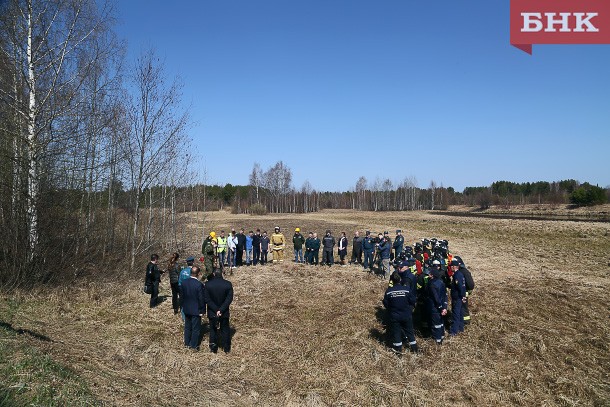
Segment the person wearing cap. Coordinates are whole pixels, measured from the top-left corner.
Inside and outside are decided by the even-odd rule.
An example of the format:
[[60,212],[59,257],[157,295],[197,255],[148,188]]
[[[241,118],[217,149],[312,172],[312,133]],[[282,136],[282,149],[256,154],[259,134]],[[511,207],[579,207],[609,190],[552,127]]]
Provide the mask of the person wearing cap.
[[416,303],[415,293],[410,287],[402,285],[401,281],[401,277],[398,272],[393,272],[390,278],[391,285],[387,288],[382,302],[388,313],[389,327],[389,336],[390,336],[393,350],[398,353],[402,353],[403,337],[406,337],[411,352],[417,352],[418,350],[413,327],[412,310]]
[[365,236],[362,241],[362,245],[364,257],[363,269],[368,269],[372,272],[373,270],[373,260],[375,248],[375,240],[371,235],[371,231],[366,231]]
[[332,235],[330,230],[326,230],[326,233],[322,240],[323,255],[322,262],[323,266],[325,264],[330,267],[334,264],[333,249],[336,243],[335,239]]
[[409,288],[416,298],[417,286],[417,279],[416,275],[412,271],[411,266],[411,262],[407,259],[399,263],[397,271],[401,278],[401,284]]
[[460,256],[455,256],[454,259],[458,261],[460,265],[459,268],[464,276],[465,281],[466,285],[466,299],[462,305],[462,310],[464,325],[468,325],[471,321],[471,316],[469,310],[469,298],[472,294],[475,284],[471,273],[464,263]]
[[447,297],[445,285],[440,278],[441,277],[441,273],[440,269],[433,268],[428,270],[430,274],[427,286],[426,295],[427,308],[432,337],[438,345],[441,345],[444,338],[444,325],[443,318],[447,313]]
[[276,226],[273,233],[271,237],[271,241],[273,253],[273,263],[281,262],[285,261],[284,260],[285,238],[281,231],[279,226]]
[[453,271],[453,275],[451,281],[451,292],[452,314],[452,324],[450,330],[450,335],[454,336],[464,331],[464,323],[462,309],[463,302],[466,302],[466,288],[464,275],[460,269],[460,262],[453,259],[450,265]]
[[211,275],[214,269],[214,262],[216,245],[216,241],[214,240],[216,236],[215,232],[211,231],[202,244],[202,252],[204,259],[204,264],[205,270],[203,273],[203,278],[207,278],[210,274]]
[[356,230],[354,234],[354,236],[352,240],[352,250],[351,263],[363,264],[362,263],[362,251],[363,253],[362,245],[363,237],[360,236],[358,230]]
[[182,299],[182,306],[185,319],[184,330],[184,345],[193,350],[199,350],[199,345],[201,330],[201,318],[206,310],[206,305],[204,295],[204,284],[198,279],[200,272],[199,267],[192,267],[191,276],[182,283],[180,287],[180,296]]
[[399,258],[403,251],[404,243],[404,237],[403,237],[400,229],[396,229],[396,236],[393,243],[394,254],[394,258]]
[[294,234],[292,239],[293,243],[295,259],[294,260],[295,263],[304,263],[303,252],[303,246],[305,242],[305,238],[303,236],[300,232],[300,228],[297,227]]

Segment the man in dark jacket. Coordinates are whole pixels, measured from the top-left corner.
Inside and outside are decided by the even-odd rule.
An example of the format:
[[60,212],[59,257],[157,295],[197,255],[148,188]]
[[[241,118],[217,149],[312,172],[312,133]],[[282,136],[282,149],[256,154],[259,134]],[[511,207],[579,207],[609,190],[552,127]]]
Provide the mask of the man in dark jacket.
[[261,264],[264,265],[267,263],[268,259],[268,253],[270,244],[270,240],[268,236],[266,231],[264,231],[260,239],[261,260]]
[[377,248],[379,257],[381,260],[381,268],[380,272],[382,273],[384,278],[388,278],[391,272],[390,267],[390,261],[391,243],[387,235],[387,231],[383,236],[380,232],[379,236],[379,243],[377,243]]
[[402,252],[403,252],[404,244],[404,238],[400,229],[396,230],[396,236],[393,243],[394,254],[394,258],[399,258]]
[[317,233],[314,232],[313,236],[312,249],[312,255],[311,260],[312,258],[312,264],[317,265],[319,264],[319,251],[321,247],[321,240],[318,238]]
[[261,233],[260,229],[256,229],[256,233],[254,234],[252,238],[253,258],[253,265],[257,265],[259,263],[260,259],[261,250],[260,249]]
[[371,235],[370,231],[366,231],[365,237],[363,239],[362,244],[364,256],[364,261],[363,265],[364,269],[369,269],[372,273],[373,265],[373,257],[375,249],[375,240]]
[[206,305],[204,295],[204,285],[198,278],[200,274],[200,268],[194,265],[191,270],[191,276],[180,284],[180,296],[182,300],[183,311],[185,316],[184,335],[184,345],[194,350],[199,350],[199,343],[201,332],[201,318],[206,309]]
[[246,247],[246,237],[244,233],[244,229],[241,229],[239,233],[237,234],[236,235],[237,239],[236,252],[236,266],[242,266],[243,264],[243,253]]
[[159,256],[157,254],[153,254],[150,261],[147,266],[146,273],[146,277],[145,284],[151,287],[150,309],[157,306],[159,302],[158,300],[159,286],[162,271],[159,268],[157,264]]
[[362,264],[362,244],[363,238],[359,236],[359,231],[355,231],[355,233],[352,242],[352,250],[351,263],[355,263]]
[[466,300],[466,295],[465,278],[463,273],[460,268],[460,263],[456,260],[452,260],[450,266],[454,272],[451,281],[452,320],[452,324],[450,330],[450,335],[454,336],[464,331],[464,323],[462,309],[462,305]]
[[300,228],[297,227],[294,234],[292,239],[293,243],[295,259],[295,263],[304,263],[303,252],[303,246],[305,242],[305,238],[303,236],[300,232]]
[[218,325],[220,325],[220,331],[224,352],[229,353],[231,349],[231,343],[229,319],[230,315],[229,311],[229,307],[233,299],[233,288],[232,283],[222,278],[222,270],[216,270],[211,278],[205,286],[205,300],[210,327],[209,347],[212,352],[216,353],[218,349]]
[[310,265],[313,264],[312,258],[313,256],[313,243],[314,239],[313,236],[313,232],[309,232],[307,239],[305,241],[305,263]]
[[418,349],[414,333],[412,315],[412,310],[415,305],[416,301],[414,293],[410,288],[402,285],[400,275],[395,271],[391,276],[391,285],[386,291],[383,299],[383,303],[388,312],[389,320],[389,331],[393,350],[398,353],[402,353],[403,339],[405,335],[409,343],[410,352],[417,352]]
[[333,249],[336,243],[335,239],[332,235],[330,230],[326,230],[326,234],[322,240],[323,253],[323,257],[322,264],[327,264],[330,268],[334,262],[333,253]]

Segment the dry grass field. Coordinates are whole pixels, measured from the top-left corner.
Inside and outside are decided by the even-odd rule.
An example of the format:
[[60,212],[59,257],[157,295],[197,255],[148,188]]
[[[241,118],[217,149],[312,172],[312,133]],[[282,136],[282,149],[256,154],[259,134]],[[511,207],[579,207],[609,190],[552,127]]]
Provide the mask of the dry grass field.
[[[386,348],[380,300],[388,284],[354,266],[325,268],[297,265],[288,261],[279,266],[239,268],[230,278],[236,290],[232,308],[233,348],[231,354],[209,354],[204,342],[201,353],[193,353],[182,348],[182,326],[180,318],[173,315],[169,301],[150,311],[147,296],[139,292],[143,273],[117,278],[117,270],[100,270],[103,282],[84,281],[72,287],[15,294],[0,301],[0,404],[33,405],[204,406],[210,405],[397,406],[497,405],[544,406],[610,406],[610,223],[511,220],[449,217],[422,212],[383,213],[327,211],[306,215],[253,216],[207,213],[206,230],[235,227],[271,229],[279,224],[288,239],[297,225],[305,232],[331,229],[336,237],[343,230],[351,237],[353,230],[391,231],[401,228],[410,244],[422,237],[448,238],[452,252],[464,258],[477,284],[471,304],[472,321],[465,333],[437,348],[430,339],[418,338],[422,354],[397,357]],[[199,253],[200,242],[193,240],[189,255]],[[169,294],[169,283],[164,275],[160,293]]]

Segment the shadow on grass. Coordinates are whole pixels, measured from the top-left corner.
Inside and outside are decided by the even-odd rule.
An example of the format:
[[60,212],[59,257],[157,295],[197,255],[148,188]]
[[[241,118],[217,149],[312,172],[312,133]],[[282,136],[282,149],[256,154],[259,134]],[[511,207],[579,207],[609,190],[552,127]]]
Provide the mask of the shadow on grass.
[[[26,329],[19,328],[19,329],[14,328],[12,325],[4,321],[0,321],[0,328],[3,328],[10,332],[20,335],[26,334],[31,336],[37,339],[47,342],[53,342],[53,340],[45,335]],[[0,392],[0,401],[2,397],[2,395]]]
[[376,320],[383,326],[383,331],[376,328],[371,328],[369,331],[369,336],[379,342],[380,344],[385,346],[387,343],[387,318],[386,313],[384,308],[380,306],[376,306],[375,313]]

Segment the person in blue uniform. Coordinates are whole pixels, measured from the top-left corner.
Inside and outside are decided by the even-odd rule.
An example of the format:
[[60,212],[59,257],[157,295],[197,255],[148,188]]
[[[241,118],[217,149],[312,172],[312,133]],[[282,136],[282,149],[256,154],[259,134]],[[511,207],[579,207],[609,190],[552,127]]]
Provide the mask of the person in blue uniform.
[[365,270],[368,269],[372,272],[373,266],[373,260],[375,248],[375,240],[371,235],[371,231],[366,231],[365,236],[362,241],[362,246],[363,250],[364,258],[363,266]]
[[450,335],[454,336],[464,331],[464,323],[462,309],[462,305],[466,300],[466,292],[465,279],[464,275],[460,269],[460,263],[456,260],[451,260],[450,266],[454,272],[451,281],[451,291],[452,313],[452,324],[450,330]]
[[382,302],[388,313],[390,342],[394,351],[398,353],[402,353],[403,341],[403,335],[407,338],[410,351],[417,353],[418,349],[414,333],[412,317],[412,311],[416,301],[414,292],[408,287],[401,284],[401,278],[398,272],[393,272],[390,278],[392,284],[386,291]]
[[445,285],[441,279],[441,273],[440,269],[431,269],[427,285],[426,284],[427,292],[426,299],[429,318],[429,323],[431,331],[431,335],[438,345],[442,344],[444,337],[444,325],[443,318],[447,313],[447,298]]

